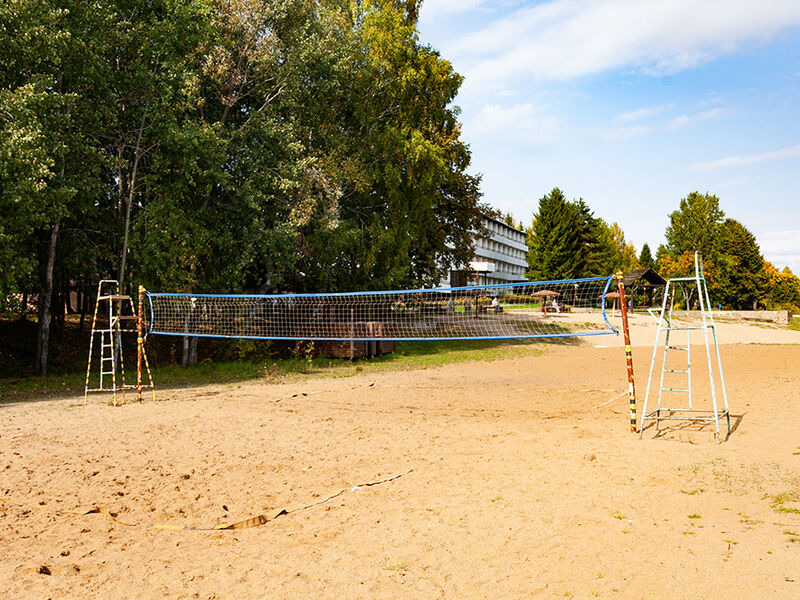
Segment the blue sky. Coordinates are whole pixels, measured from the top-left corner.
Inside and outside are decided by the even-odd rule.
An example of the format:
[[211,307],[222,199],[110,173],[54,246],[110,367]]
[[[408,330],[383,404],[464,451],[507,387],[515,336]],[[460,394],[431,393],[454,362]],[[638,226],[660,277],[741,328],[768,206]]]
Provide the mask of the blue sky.
[[419,26],[422,41],[440,51],[466,79],[455,103],[462,109],[463,138],[473,152],[472,172],[482,173],[484,200],[529,225],[539,198],[557,186],[570,198],[582,197],[606,222],[618,222],[638,250],[646,241],[654,252],[663,241],[669,213],[677,209],[680,199],[695,190],[716,194],[726,215],[740,221],[756,236],[764,256],[779,268],[787,266],[800,273],[800,0],[548,0],[540,2],[507,0],[423,0]]

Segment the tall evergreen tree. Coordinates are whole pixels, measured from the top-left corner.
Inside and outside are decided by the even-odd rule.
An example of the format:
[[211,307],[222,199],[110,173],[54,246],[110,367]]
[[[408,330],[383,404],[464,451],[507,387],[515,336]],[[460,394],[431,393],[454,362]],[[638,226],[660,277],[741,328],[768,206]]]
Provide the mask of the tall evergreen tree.
[[651,251],[649,246],[646,242],[642,247],[639,257],[639,264],[641,268],[652,269],[655,267],[655,261],[652,256]]
[[767,294],[767,280],[764,261],[754,236],[738,221],[731,219],[726,219],[719,228],[716,243],[717,267],[715,283],[711,292],[715,299],[725,305],[737,309],[754,309],[758,301]]
[[567,201],[562,191],[555,187],[550,193],[539,200],[538,211],[535,215],[528,239],[529,251],[527,257],[529,267],[528,277],[535,280],[564,279],[582,276],[585,265],[583,241],[585,221],[578,206]]
[[607,268],[610,261],[608,254],[609,247],[603,235],[605,223],[602,219],[595,217],[587,203],[582,198],[573,204],[577,212],[577,230],[580,240],[580,246],[579,253],[581,257],[581,276],[600,276],[608,273]]

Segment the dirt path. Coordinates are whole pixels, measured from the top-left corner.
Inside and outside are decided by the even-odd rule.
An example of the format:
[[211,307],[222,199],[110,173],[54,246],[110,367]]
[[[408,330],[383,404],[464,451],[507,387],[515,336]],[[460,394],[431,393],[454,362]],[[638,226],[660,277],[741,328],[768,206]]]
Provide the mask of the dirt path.
[[[283,384],[254,383],[159,393],[159,401],[113,408],[96,402],[84,407],[78,399],[0,406],[0,588],[5,598],[593,598],[799,598],[800,594],[800,438],[796,416],[800,413],[800,346],[733,345],[722,348],[736,430],[726,443],[716,444],[711,433],[690,428],[648,429],[642,441],[628,431],[624,357],[619,348],[521,346],[518,358],[421,370]],[[144,524],[214,526],[280,510],[288,512],[259,527],[233,531],[156,530]],[[81,506],[105,506],[128,526],[100,514],[57,514]]]

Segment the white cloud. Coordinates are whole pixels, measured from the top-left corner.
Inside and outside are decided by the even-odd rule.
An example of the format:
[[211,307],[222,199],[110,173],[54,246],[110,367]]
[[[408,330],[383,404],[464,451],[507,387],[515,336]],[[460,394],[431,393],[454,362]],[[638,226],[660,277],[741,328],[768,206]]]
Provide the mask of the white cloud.
[[444,15],[470,11],[473,10],[483,4],[484,0],[425,0],[422,5],[421,13],[426,20]]
[[719,108],[715,108],[710,110],[689,115],[680,115],[673,118],[666,126],[667,129],[673,131],[684,128],[688,126],[696,124],[699,122],[717,118],[724,116],[730,112],[725,109]]
[[749,182],[751,178],[744,176],[746,177],[741,177],[727,180],[720,183],[717,187],[727,188],[734,187],[745,184]]
[[722,168],[744,166],[776,160],[800,156],[800,145],[790,147],[763,153],[743,156],[732,156],[716,160],[696,163],[690,165],[686,168],[691,171],[707,171]]
[[800,2],[783,0],[704,0],[700,2],[693,0],[552,0],[518,10],[478,31],[461,38],[444,50],[446,55],[460,58],[461,64],[467,65],[465,86],[474,89],[519,77],[565,80],[619,68],[631,68],[645,72],[662,75],[694,67],[736,50],[746,44],[765,42],[781,31],[800,24]]
[[519,141],[534,143],[539,143],[551,141],[558,124],[557,118],[543,113],[543,108],[534,107],[532,103],[520,103],[506,107],[496,104],[485,104],[477,116],[465,124],[464,130],[465,138],[469,138],[486,135],[494,137],[511,137]]
[[[605,141],[615,141],[631,139],[655,133],[672,132],[704,121],[722,117],[730,112],[726,109],[718,108],[691,114],[682,114],[666,119],[650,119],[675,106],[671,105],[649,107],[626,112],[617,116],[614,120],[620,126],[593,128],[588,128],[584,130],[589,136]],[[637,121],[649,121],[646,125]]]
[[779,269],[785,266],[789,266],[793,273],[800,274],[800,230],[781,230],[777,231],[772,231],[762,232],[757,235],[757,240],[762,252],[766,259],[773,263]]
[[584,134],[591,138],[607,142],[612,142],[624,140],[629,140],[653,133],[654,131],[653,127],[642,125],[634,125],[630,126],[610,127],[590,127],[582,130]]
[[652,106],[629,111],[619,114],[615,119],[616,122],[623,123],[638,121],[650,118],[661,114],[667,110],[673,108],[673,103],[668,105]]

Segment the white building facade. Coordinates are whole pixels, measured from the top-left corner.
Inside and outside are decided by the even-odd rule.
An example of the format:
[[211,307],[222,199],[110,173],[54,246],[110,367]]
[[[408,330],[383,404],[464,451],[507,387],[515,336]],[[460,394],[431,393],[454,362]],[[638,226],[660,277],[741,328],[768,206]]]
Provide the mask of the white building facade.
[[475,285],[513,283],[526,280],[525,273],[527,269],[527,257],[526,233],[495,219],[484,217],[483,226],[488,232],[488,236],[476,235],[474,259],[466,269],[460,270],[451,269],[448,283],[452,287]]

